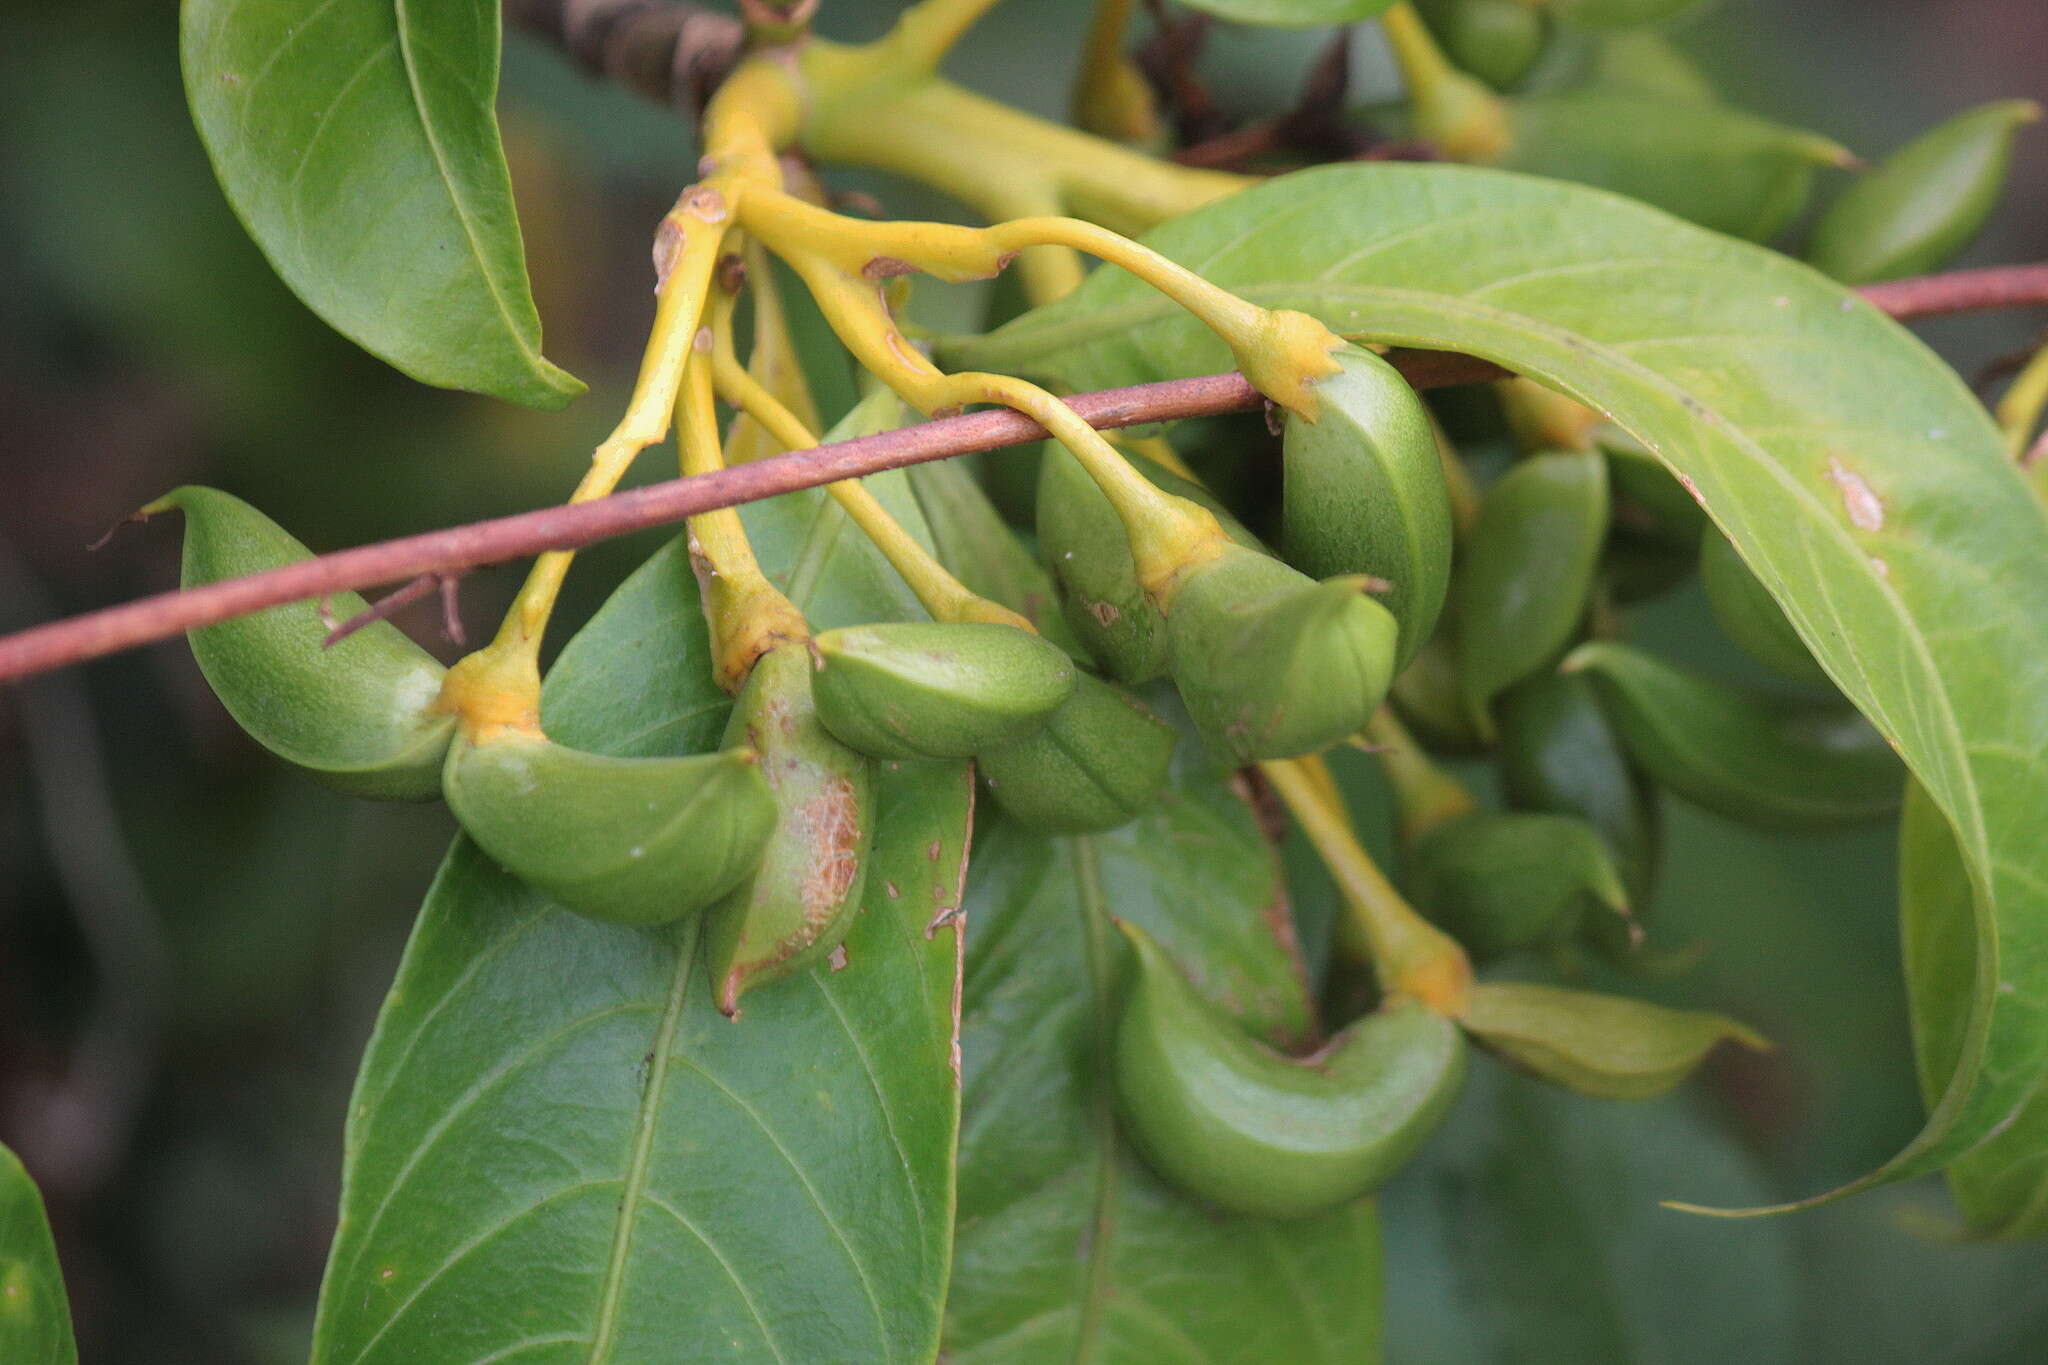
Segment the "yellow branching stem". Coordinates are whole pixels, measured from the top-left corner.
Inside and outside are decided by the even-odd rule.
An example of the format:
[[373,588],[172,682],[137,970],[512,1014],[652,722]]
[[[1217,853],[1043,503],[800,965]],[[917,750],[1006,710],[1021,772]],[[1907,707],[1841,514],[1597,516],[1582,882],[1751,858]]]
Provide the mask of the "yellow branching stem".
[[[952,622],[990,622],[1036,631],[1025,617],[973,593],[891,516],[885,507],[856,480],[848,480],[826,485],[826,490],[905,581],[936,620]],[[754,422],[785,450],[810,449],[818,443],[813,431],[739,362],[732,346],[729,303],[714,312],[712,371],[716,392],[744,418]]]
[[1400,837],[1404,844],[1410,844],[1444,823],[1475,812],[1480,805],[1470,790],[1459,780],[1434,763],[1387,706],[1382,706],[1369,721],[1364,736],[1386,775],[1395,797]]
[[809,98],[799,139],[802,149],[819,160],[866,166],[906,176],[955,197],[991,221],[1052,212],[1071,213],[1133,235],[1253,183],[1250,178],[1180,166],[978,96],[934,74],[933,34],[939,26],[918,7],[881,40],[855,48],[812,40],[803,50],[799,71]]
[[1318,776],[1320,758],[1261,763],[1261,772],[1286,804],[1332,874],[1372,954],[1374,970],[1384,993],[1411,998],[1446,1016],[1457,1017],[1466,1009],[1472,982],[1469,960],[1458,943],[1417,914],[1380,870],[1358,840],[1340,803],[1334,806],[1327,800],[1327,775]]
[[1135,0],[1098,0],[1084,43],[1072,101],[1072,116],[1079,127],[1115,141],[1143,145],[1158,142],[1162,131],[1151,87],[1123,50]]
[[2048,346],[2043,346],[2023,367],[1997,405],[1996,417],[2015,459],[2025,457],[2048,408]]

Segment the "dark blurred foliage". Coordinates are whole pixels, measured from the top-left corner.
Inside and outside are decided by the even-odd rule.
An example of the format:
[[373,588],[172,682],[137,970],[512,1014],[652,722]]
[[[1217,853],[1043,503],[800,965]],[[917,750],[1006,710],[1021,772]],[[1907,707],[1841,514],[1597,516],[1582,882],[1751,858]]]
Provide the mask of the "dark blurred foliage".
[[[0,1130],[45,1186],[89,1361],[228,1364],[301,1358],[335,1203],[340,1137],[355,1061],[451,824],[442,810],[350,803],[283,772],[235,730],[177,642],[0,692]],[[415,386],[326,330],[273,279],[221,199],[181,106],[174,6],[159,0],[49,0],[0,10],[0,627],[159,591],[176,581],[176,527],[126,527],[96,552],[85,547],[130,510],[179,482],[204,481],[248,496],[316,548],[333,548],[541,504],[563,496],[621,401],[648,317],[647,234],[694,164],[689,130],[664,113],[587,82],[524,40],[509,45],[502,112],[550,355],[593,386],[567,414],[543,415]],[[1768,1059],[1731,1061],[1705,1089],[1783,1194],[1812,1192],[1885,1157],[1918,1123],[1897,971],[1889,830],[1774,845],[1678,811],[1659,932],[1713,947],[1682,992],[1754,1020],[1782,1043]],[[2048,29],[2039,0],[1726,0],[1682,33],[1733,99],[1876,155],[1953,109],[2001,95],[2047,95]],[[1814,1359],[2027,1361],[2048,1317],[2048,1258],[2030,1248],[1944,1249],[1925,1235],[1944,1216],[1939,1188],[1927,1183],[1800,1219]],[[1015,0],[988,19],[953,64],[970,84],[1057,115],[1086,8],[1079,0]],[[1286,106],[1321,38],[1222,32],[1208,57],[1213,87],[1242,114]],[[2048,133],[2026,138],[2012,193],[1970,263],[2040,259],[2048,235]],[[1945,322],[1925,332],[1967,374],[2030,341],[2038,315]],[[591,552],[573,578],[557,641],[656,540],[650,535]],[[1684,592],[1647,623],[1660,646],[1726,667],[1696,596]],[[471,576],[461,598],[471,631],[487,631],[517,578],[510,567]],[[835,37],[868,36],[901,6],[886,0],[827,0],[822,26]],[[951,212],[925,192],[848,176],[901,216]],[[931,296],[931,322],[972,326],[979,295]],[[1398,1290],[1441,1272],[1390,1247]],[[448,654],[424,606],[404,622]],[[1361,59],[1359,84],[1391,79]]]

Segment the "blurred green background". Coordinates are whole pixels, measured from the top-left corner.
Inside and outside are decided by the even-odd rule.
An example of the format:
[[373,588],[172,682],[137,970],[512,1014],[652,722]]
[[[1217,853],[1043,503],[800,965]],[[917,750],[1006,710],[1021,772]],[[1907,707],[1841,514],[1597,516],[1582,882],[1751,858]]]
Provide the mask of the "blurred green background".
[[[421,894],[453,826],[443,810],[350,803],[280,770],[234,728],[177,642],[0,692],[0,1132],[44,1184],[88,1361],[228,1364],[301,1359],[336,1199],[341,1126],[353,1069]],[[275,282],[220,198],[181,105],[174,6],[159,0],[55,0],[0,9],[0,628],[112,603],[175,583],[178,534],[168,525],[124,529],[96,552],[85,547],[131,509],[181,481],[214,483],[251,499],[317,548],[334,548],[542,504],[563,497],[621,402],[648,318],[647,235],[695,163],[689,128],[659,110],[585,80],[552,52],[512,39],[501,107],[550,355],[592,385],[570,412],[545,416],[413,385],[330,333]],[[1557,1238],[1592,1238],[1620,1291],[1663,1294],[1674,1341],[1640,1340],[1635,1360],[1705,1359],[1696,1326],[1759,1310],[1747,1276],[1768,1278],[1796,1360],[1987,1362],[2048,1359],[2048,1250],[1944,1245],[1942,1191],[1925,1183],[1771,1225],[1707,1223],[1656,1208],[1654,1200],[1734,1187],[1767,1199],[1812,1193],[1885,1158],[1918,1124],[1897,970],[1890,830],[1772,844],[1673,806],[1673,845],[1656,920],[1668,943],[1710,942],[1703,966],[1659,992],[1742,1015],[1780,1042],[1769,1058],[1729,1060],[1685,1097],[1615,1118],[1552,1105],[1492,1123],[1584,1125],[1599,1141],[1555,1176],[1612,1187],[1558,1214]],[[1995,96],[2048,94],[2048,23],[2039,0],[1722,0],[1678,32],[1733,100],[1877,155],[1946,113]],[[1553,1254],[1548,1230],[1527,1246],[1467,1226],[1434,1195],[1435,1167],[1389,1192],[1392,1360],[1473,1360],[1500,1348],[1462,1308],[1493,1256]],[[1012,0],[971,38],[951,69],[990,93],[1058,115],[1087,6],[1079,0]],[[1286,106],[1322,36],[1219,31],[1207,70],[1226,107],[1246,115]],[[2011,194],[1966,265],[2048,255],[2048,132],[2024,139]],[[1967,376],[2032,340],[2039,316],[2003,315],[1933,324],[1923,332]],[[1652,612],[1644,634],[1696,662],[1735,669],[1689,589]],[[557,641],[659,536],[604,546],[579,563]],[[835,37],[868,36],[902,6],[889,0],[825,0],[821,27]],[[517,566],[474,574],[462,587],[466,621],[484,633],[516,583]],[[951,212],[924,193],[867,177],[836,177],[905,216]],[[1358,35],[1355,96],[1391,95],[1395,83],[1371,33]],[[939,325],[972,323],[981,297],[926,289],[918,305]],[[405,623],[446,656],[428,609]],[[1566,1359],[1524,1342],[1509,1359]],[[1348,776],[1368,804],[1375,797],[1361,763]]]

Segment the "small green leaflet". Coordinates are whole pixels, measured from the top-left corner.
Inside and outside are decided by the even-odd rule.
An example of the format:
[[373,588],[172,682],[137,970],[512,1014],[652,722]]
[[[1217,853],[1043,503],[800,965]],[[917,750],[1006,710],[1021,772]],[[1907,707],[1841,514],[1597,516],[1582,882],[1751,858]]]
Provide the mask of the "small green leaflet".
[[13,1152],[0,1144],[0,1359],[11,1365],[76,1365],[77,1354],[66,1293],[40,1192]]
[[[1943,1167],[2006,1126],[2032,1099],[2048,1059],[2048,845],[2038,831],[2048,792],[2048,664],[2048,527],[1983,410],[1955,374],[1893,321],[1807,267],[1600,191],[1494,171],[1448,166],[1346,165],[1271,180],[1165,226],[1150,243],[1219,284],[1263,305],[1306,309],[1354,339],[1478,354],[1610,414],[1677,472],[1767,585],[1827,673],[1894,744],[1956,830],[1976,899],[1971,976],[1949,984],[1969,1001],[1952,1075],[1921,1134],[1888,1164],[1835,1194]],[[1122,272],[1101,271],[1067,299],[941,353],[949,366],[1028,373],[1076,390],[1225,369],[1228,352],[1184,314]]]
[[544,359],[495,111],[500,45],[500,6],[494,0],[187,0],[181,7],[181,50],[188,104],[223,188],[246,228],[288,286],[330,325],[415,379],[545,408],[558,408],[584,390],[582,384]]

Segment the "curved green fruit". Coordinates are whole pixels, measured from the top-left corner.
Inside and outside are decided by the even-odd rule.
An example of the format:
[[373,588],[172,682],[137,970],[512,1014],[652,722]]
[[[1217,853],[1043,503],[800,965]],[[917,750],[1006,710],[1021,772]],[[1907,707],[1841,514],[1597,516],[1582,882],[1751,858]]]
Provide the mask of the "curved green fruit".
[[1619,1100],[1649,1099],[1666,1092],[1684,1080],[1720,1041],[1733,1041],[1754,1050],[1768,1050],[1768,1042],[1748,1027],[1717,1013],[1670,1010],[1636,1000],[1530,983],[1491,982],[1474,985],[1462,1023],[1487,1050],[1542,1078],[1590,1097]]
[[1624,644],[1597,641],[1574,650],[1562,666],[1593,678],[1606,710],[1635,760],[1660,784],[1706,809],[1765,830],[1820,829],[1887,817],[1898,808],[1906,770],[1875,728],[1847,706],[1784,701],[1695,675]]
[[1392,366],[1372,352],[1348,345],[1334,355],[1341,369],[1313,386],[1321,410],[1314,424],[1290,413],[1284,421],[1283,558],[1314,579],[1364,573],[1389,585],[1379,599],[1400,626],[1397,668],[1405,666],[1427,641],[1441,612],[1450,579],[1453,533],[1450,493],[1435,433],[1421,399]]
[[[1164,676],[1169,664],[1165,617],[1140,585],[1124,524],[1095,482],[1063,447],[1046,450],[1040,473],[1037,514],[1040,549],[1062,589],[1066,618],[1089,652],[1116,679],[1132,684]],[[1234,541],[1256,549],[1258,541],[1205,489],[1131,453],[1129,463],[1158,487],[1208,508]]]
[[1712,229],[1756,241],[1768,240],[1788,226],[1806,205],[1817,166],[1851,164],[1847,151],[1814,134],[1778,125],[1724,106],[1646,94],[1636,90],[1583,86],[1509,101],[1510,148],[1494,164],[1523,172],[1596,186],[1638,199]]
[[1584,675],[1550,673],[1531,678],[1504,693],[1495,704],[1500,737],[1497,768],[1504,798],[1512,809],[1577,816],[1590,823],[1604,840],[1637,914],[1649,903],[1661,844],[1661,815],[1657,790],[1630,761],[1620,739],[1600,708],[1591,683]]
[[812,701],[810,657],[804,644],[785,644],[761,656],[738,695],[725,737],[726,748],[753,750],[776,809],[776,820],[752,877],[713,909],[705,944],[717,1008],[735,1016],[744,992],[822,961],[842,942],[860,906],[873,823],[873,768],[870,760],[833,738],[819,722]]
[[817,664],[811,687],[819,721],[839,741],[873,757],[896,759],[965,759],[983,750],[1013,744],[1036,732],[1073,692],[1077,670],[1065,653],[1035,634],[1001,624],[887,623],[827,631],[814,639]]
[[1703,533],[1699,554],[1699,575],[1712,612],[1725,634],[1756,661],[1789,678],[1824,683],[1829,680],[1769,592],[1741,560],[1728,538],[1711,526]]
[[1386,695],[1392,680],[1398,633],[1394,616],[1364,593],[1365,580],[1355,576],[1316,581],[1270,556],[1232,544],[1216,559],[1190,572],[1173,595],[1168,617],[1171,668],[1177,688],[1206,744],[1233,764],[1308,754],[1359,731]]
[[[306,600],[188,632],[191,649],[210,686],[242,728],[272,753],[330,785],[355,795],[394,800],[430,800],[440,795],[442,763],[454,732],[455,718],[437,707],[445,668],[387,621],[377,621],[328,648],[323,643],[329,630],[316,603]],[[177,506],[186,516],[181,586],[191,588],[312,558],[307,548],[248,503],[218,490],[188,484],[144,509],[146,513]],[[360,596],[342,592],[327,600],[336,619],[347,619],[366,608]]]
[[1590,910],[1625,925],[1631,923],[1628,896],[1609,850],[1595,826],[1574,815],[1480,812],[1442,824],[1426,833],[1406,855],[1404,883],[1415,906],[1460,941],[1476,961],[1487,961],[1515,951],[1564,942],[1577,936]]
[[1609,521],[1607,463],[1596,450],[1538,454],[1511,467],[1487,492],[1465,561],[1458,568],[1452,589],[1458,669],[1467,709],[1483,732],[1491,732],[1490,702],[1499,692],[1552,663],[1569,646],[1584,616]]
[[1497,89],[1508,89],[1528,73],[1545,46],[1547,33],[1542,14],[1521,0],[1417,0],[1417,8],[1441,47],[1455,65],[1480,77]]
[[1546,7],[1562,21],[1576,26],[1595,29],[1639,27],[1667,22],[1698,4],[1701,0],[1544,0]]
[[477,744],[458,736],[447,757],[443,784],[450,807],[467,834],[498,864],[571,910],[596,919],[629,924],[661,924],[703,911],[753,874],[776,820],[776,806],[751,750],[737,749],[688,757],[626,758],[587,753],[555,744],[540,735],[512,732]]
[[2005,100],[1976,107],[1941,123],[1903,146],[1842,193],[1817,222],[1806,256],[1813,265],[1846,284],[1865,284],[1927,272],[1944,266],[1969,244],[1994,208],[2008,173],[2012,141],[2018,129],[2041,118],[2041,105],[2029,100]]
[[[1087,658],[1086,648],[1061,611],[1059,594],[1050,574],[1008,525],[978,481],[956,460],[939,460],[911,466],[905,471],[914,496],[931,532],[936,556],[970,591],[1025,615],[1046,639],[1071,657]],[[1039,466],[1034,462],[1030,478],[1034,497],[1039,477]]]
[[1136,955],[1135,975],[1117,1025],[1113,1074],[1126,1133],[1156,1171],[1187,1193],[1232,1212],[1276,1219],[1306,1216],[1366,1195],[1397,1173],[1440,1123],[1462,1084],[1468,1051],[1458,1026],[1412,1002],[1391,1005],[1345,1029],[1310,1059],[1293,1060],[1259,1044],[1233,1019],[1202,997],[1148,936],[1124,922]]
[[997,806],[1021,824],[1040,832],[1062,834],[1096,833],[1120,826],[1151,807],[1166,783],[1176,732],[1118,687],[1083,673],[1072,695],[1035,734],[1018,743],[978,754],[977,766]]

